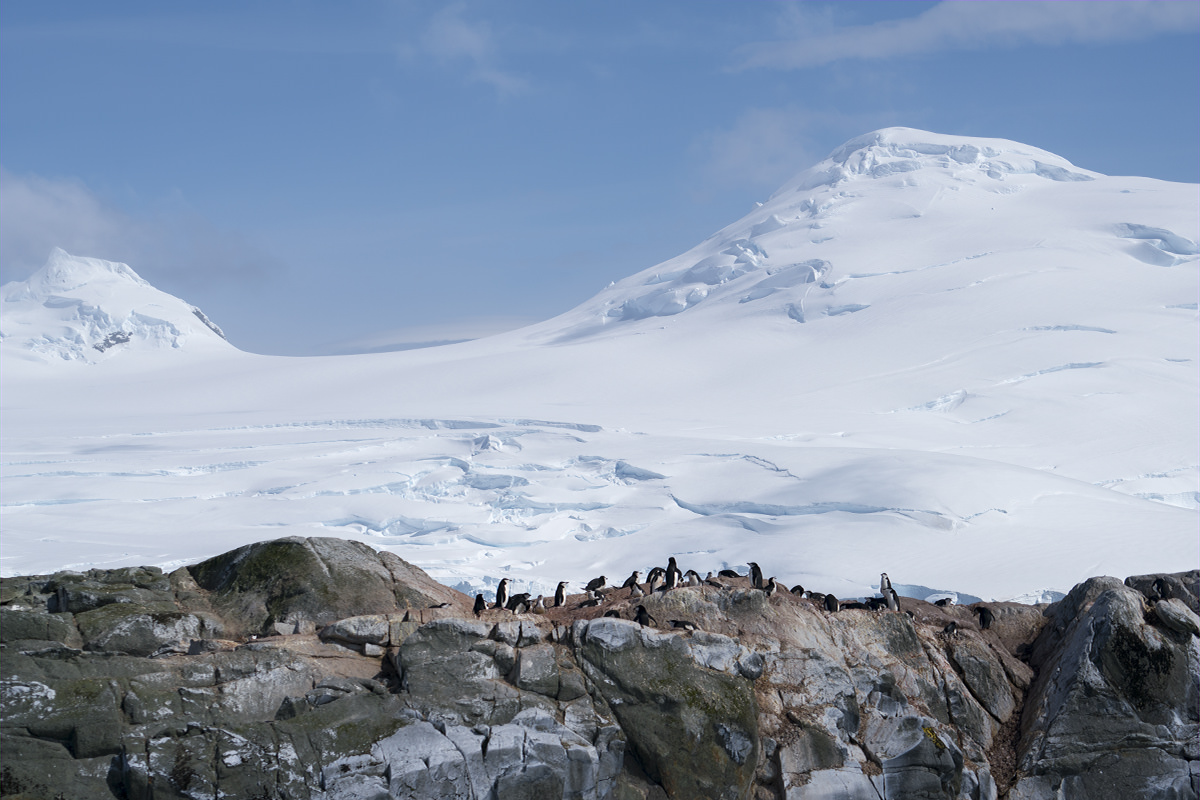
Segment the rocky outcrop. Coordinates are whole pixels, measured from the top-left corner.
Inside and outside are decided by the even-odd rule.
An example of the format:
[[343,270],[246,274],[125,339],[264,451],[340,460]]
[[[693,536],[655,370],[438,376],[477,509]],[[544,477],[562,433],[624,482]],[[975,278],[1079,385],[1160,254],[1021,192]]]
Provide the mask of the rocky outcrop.
[[[616,589],[596,608],[574,601],[544,614],[472,613],[466,598],[393,556],[339,540],[294,538],[252,545],[171,574],[148,568],[0,579],[0,795],[29,798],[521,798],[908,799],[1197,798],[1200,781],[1200,573],[1090,579],[1051,607],[989,604],[995,620],[983,631],[968,607],[942,608],[903,598],[900,613],[847,609],[834,614],[791,594],[768,595],[739,580],[679,589],[635,600]],[[646,628],[628,619],[641,602],[656,623]]]
[[1124,584],[1112,578],[1093,578],[1074,588],[1067,597],[1047,610],[1048,624],[1033,646],[1031,664],[1039,671],[1023,713],[1020,757],[1022,776],[1011,793],[1012,800],[1116,800],[1129,797],[1196,798],[1200,789],[1200,640],[1191,622],[1200,596],[1200,571],[1164,577],[1173,588],[1173,598],[1162,598],[1153,588],[1153,575],[1130,579]]

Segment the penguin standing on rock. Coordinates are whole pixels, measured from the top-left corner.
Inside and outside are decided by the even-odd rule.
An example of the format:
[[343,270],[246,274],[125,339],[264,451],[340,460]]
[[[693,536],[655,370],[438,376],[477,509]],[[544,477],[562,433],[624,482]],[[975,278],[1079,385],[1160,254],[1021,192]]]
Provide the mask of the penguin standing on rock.
[[986,630],[990,628],[994,620],[994,614],[990,609],[985,606],[976,606],[973,610],[979,617],[979,622],[981,630]]
[[634,584],[631,588],[629,598],[637,598],[644,597],[645,593],[638,584]]
[[654,620],[654,618],[649,614],[644,605],[639,605],[636,610],[634,620],[640,625],[644,627],[651,625]]
[[565,603],[567,582],[564,581],[559,582],[554,595],[554,607],[562,607]]
[[898,611],[899,609],[898,596],[895,590],[889,586],[884,593],[884,597],[888,610],[893,611]]
[[473,609],[475,616],[479,617],[483,611],[487,609],[487,603],[482,594],[477,594],[475,600]]
[[634,571],[626,580],[622,585],[621,588],[625,589],[629,589],[641,583],[641,575],[640,571]]
[[804,587],[798,583],[797,585],[791,588],[790,593],[799,597],[803,597],[805,593]]
[[776,594],[779,588],[777,584],[774,575],[768,579],[764,591],[768,597]]
[[586,591],[591,592],[596,592],[606,585],[606,577],[602,575],[598,578],[592,579],[586,586]]
[[509,578],[501,579],[496,591],[496,602],[493,608],[506,608],[509,597]]
[[661,590],[663,592],[676,588],[679,584],[679,573],[677,569],[676,570],[668,569],[665,576],[665,582]]
[[757,563],[753,562],[749,562],[751,583],[754,589],[763,589],[763,577],[761,569]]
[[891,583],[887,573],[881,573],[880,590],[881,595],[886,597],[888,591],[892,589]]
[[832,594],[826,594],[824,597],[824,606],[827,611],[832,613],[840,611],[840,601]]
[[677,564],[675,556],[669,557],[668,565],[666,570],[668,583],[671,583],[671,575],[675,574],[675,582],[671,586],[678,586],[682,577],[682,573]]

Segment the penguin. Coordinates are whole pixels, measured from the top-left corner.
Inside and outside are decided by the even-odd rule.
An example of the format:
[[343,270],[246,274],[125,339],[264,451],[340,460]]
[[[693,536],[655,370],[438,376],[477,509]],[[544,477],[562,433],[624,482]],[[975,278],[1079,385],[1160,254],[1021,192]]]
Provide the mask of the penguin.
[[684,586],[693,587],[700,585],[701,581],[699,574],[694,570],[689,570],[684,575],[685,579]]
[[870,598],[866,598],[865,603],[866,607],[872,612],[876,612],[886,607],[886,599],[881,597],[872,597]]
[[944,627],[942,633],[948,635],[954,635],[957,631],[957,622],[952,621]]
[[706,576],[703,582],[707,585],[712,586],[718,588],[723,588],[723,586],[714,576],[712,571],[709,571]]
[[482,594],[477,594],[475,600],[473,609],[475,616],[479,617],[483,611],[487,609],[487,603]]
[[680,574],[677,569],[674,570],[668,569],[665,576],[665,582],[661,590],[664,592],[675,588],[678,586]]
[[505,578],[500,581],[496,591],[496,599],[495,608],[506,608],[509,597],[509,579]]
[[622,585],[621,588],[625,589],[629,589],[641,583],[641,575],[640,571],[634,571],[626,580]]
[[639,605],[636,610],[635,615],[635,621],[640,625],[644,627],[649,626],[654,619],[647,611],[644,605]]
[[881,573],[880,586],[880,593],[885,596],[886,596],[888,590],[892,588],[890,580],[886,572]]
[[807,598],[818,605],[823,605],[825,600],[825,596],[823,593],[812,591],[808,591],[806,594]]
[[594,597],[589,595],[588,599],[582,602],[578,607],[581,608],[591,607],[595,607],[601,605],[602,599],[598,597]]
[[546,609],[544,602],[544,596],[539,595],[536,599],[531,609],[535,613],[544,613]]
[[629,598],[637,598],[644,597],[645,593],[638,584],[634,584],[631,588]]
[[826,594],[824,597],[824,606],[827,611],[832,612],[837,612],[840,608],[839,600],[833,594]]
[[668,561],[668,565],[666,570],[668,582],[670,580],[670,576],[673,572],[676,576],[674,586],[678,586],[682,573],[677,565],[675,556],[671,556]]
[[567,582],[564,581],[559,582],[554,595],[554,607],[562,607],[565,603]]
[[651,582],[657,579],[660,580],[665,576],[666,570],[661,567],[654,567],[649,572],[646,579],[647,582]]
[[662,584],[663,578],[661,574],[655,574],[652,572],[647,585],[646,593],[653,594]]
[[450,607],[451,603],[447,602],[436,604],[428,606],[429,609],[438,609]]
[[603,616],[607,618],[621,618],[619,611],[611,609],[606,611]]
[[790,593],[799,597],[803,597],[805,593],[804,587],[798,584],[790,589]]
[[985,606],[976,606],[973,610],[979,617],[979,622],[981,630],[986,630],[990,628],[994,620],[994,614],[990,609]]
[[727,569],[723,569],[718,572],[718,577],[731,578],[738,578],[742,577],[740,574],[733,570]]
[[763,589],[763,579],[762,572],[758,564],[754,562],[749,562],[751,583],[754,589]]
[[1160,600],[1172,599],[1172,591],[1169,583],[1162,577],[1157,577],[1153,583],[1153,589]]
[[691,631],[697,631],[697,626],[689,621],[681,620],[669,620],[670,624],[673,629],[681,629]]
[[527,610],[529,605],[530,593],[520,593],[511,596],[506,604],[506,609],[517,613],[524,613],[521,611],[517,611],[518,607],[523,606]]
[[934,604],[939,607],[943,608],[955,605],[953,598],[948,597],[937,600]]
[[884,592],[884,596],[888,610],[893,611],[898,611],[899,609],[898,596],[895,590],[889,586],[887,590]]
[[586,590],[590,592],[594,592],[606,585],[606,577],[602,575],[598,578],[592,579],[586,586]]
[[767,586],[763,589],[768,597],[769,597],[777,593],[779,588],[777,584],[774,575],[768,579]]

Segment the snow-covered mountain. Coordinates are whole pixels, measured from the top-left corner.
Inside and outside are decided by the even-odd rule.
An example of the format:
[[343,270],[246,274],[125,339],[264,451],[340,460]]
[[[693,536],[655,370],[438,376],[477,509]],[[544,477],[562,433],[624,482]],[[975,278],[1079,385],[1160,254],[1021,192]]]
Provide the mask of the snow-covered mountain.
[[198,309],[150,285],[125,264],[74,256],[56,248],[45,265],[28,279],[0,286],[0,334],[6,353],[53,361],[64,360],[94,363],[140,351],[186,348],[190,351],[232,351],[221,329]]
[[[762,206],[675,259],[630,276],[552,321],[487,339],[429,350],[305,359],[253,356],[232,349],[205,359],[165,359],[132,350],[93,369],[27,360],[40,329],[3,339],[3,573],[134,563],[182,563],[253,540],[289,534],[347,536],[389,549],[465,590],[490,589],[504,575],[536,593],[603,573],[611,579],[675,555],[702,573],[755,560],[782,580],[846,596],[867,593],[881,570],[901,584],[1005,598],[1065,589],[1087,576],[1185,569],[1200,565],[1200,369],[1197,186],[1089,173],[1052,154],[1016,143],[889,128],[853,140],[789,182]],[[6,286],[5,316],[38,305]],[[101,293],[87,302],[116,318]]]

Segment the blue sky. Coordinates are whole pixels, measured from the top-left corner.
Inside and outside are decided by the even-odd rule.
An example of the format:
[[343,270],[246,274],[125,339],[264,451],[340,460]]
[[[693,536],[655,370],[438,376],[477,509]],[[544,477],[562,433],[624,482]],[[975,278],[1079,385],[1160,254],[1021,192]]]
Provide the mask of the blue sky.
[[853,136],[892,125],[1023,141],[1100,172],[1200,183],[1200,3],[620,2],[206,2],[11,2],[0,7],[0,273],[3,281],[23,278],[43,263],[51,248],[127,262],[153,284],[202,307],[243,350],[295,355],[475,336],[565,312],[609,283],[683,251],[739,217],[790,177]]

